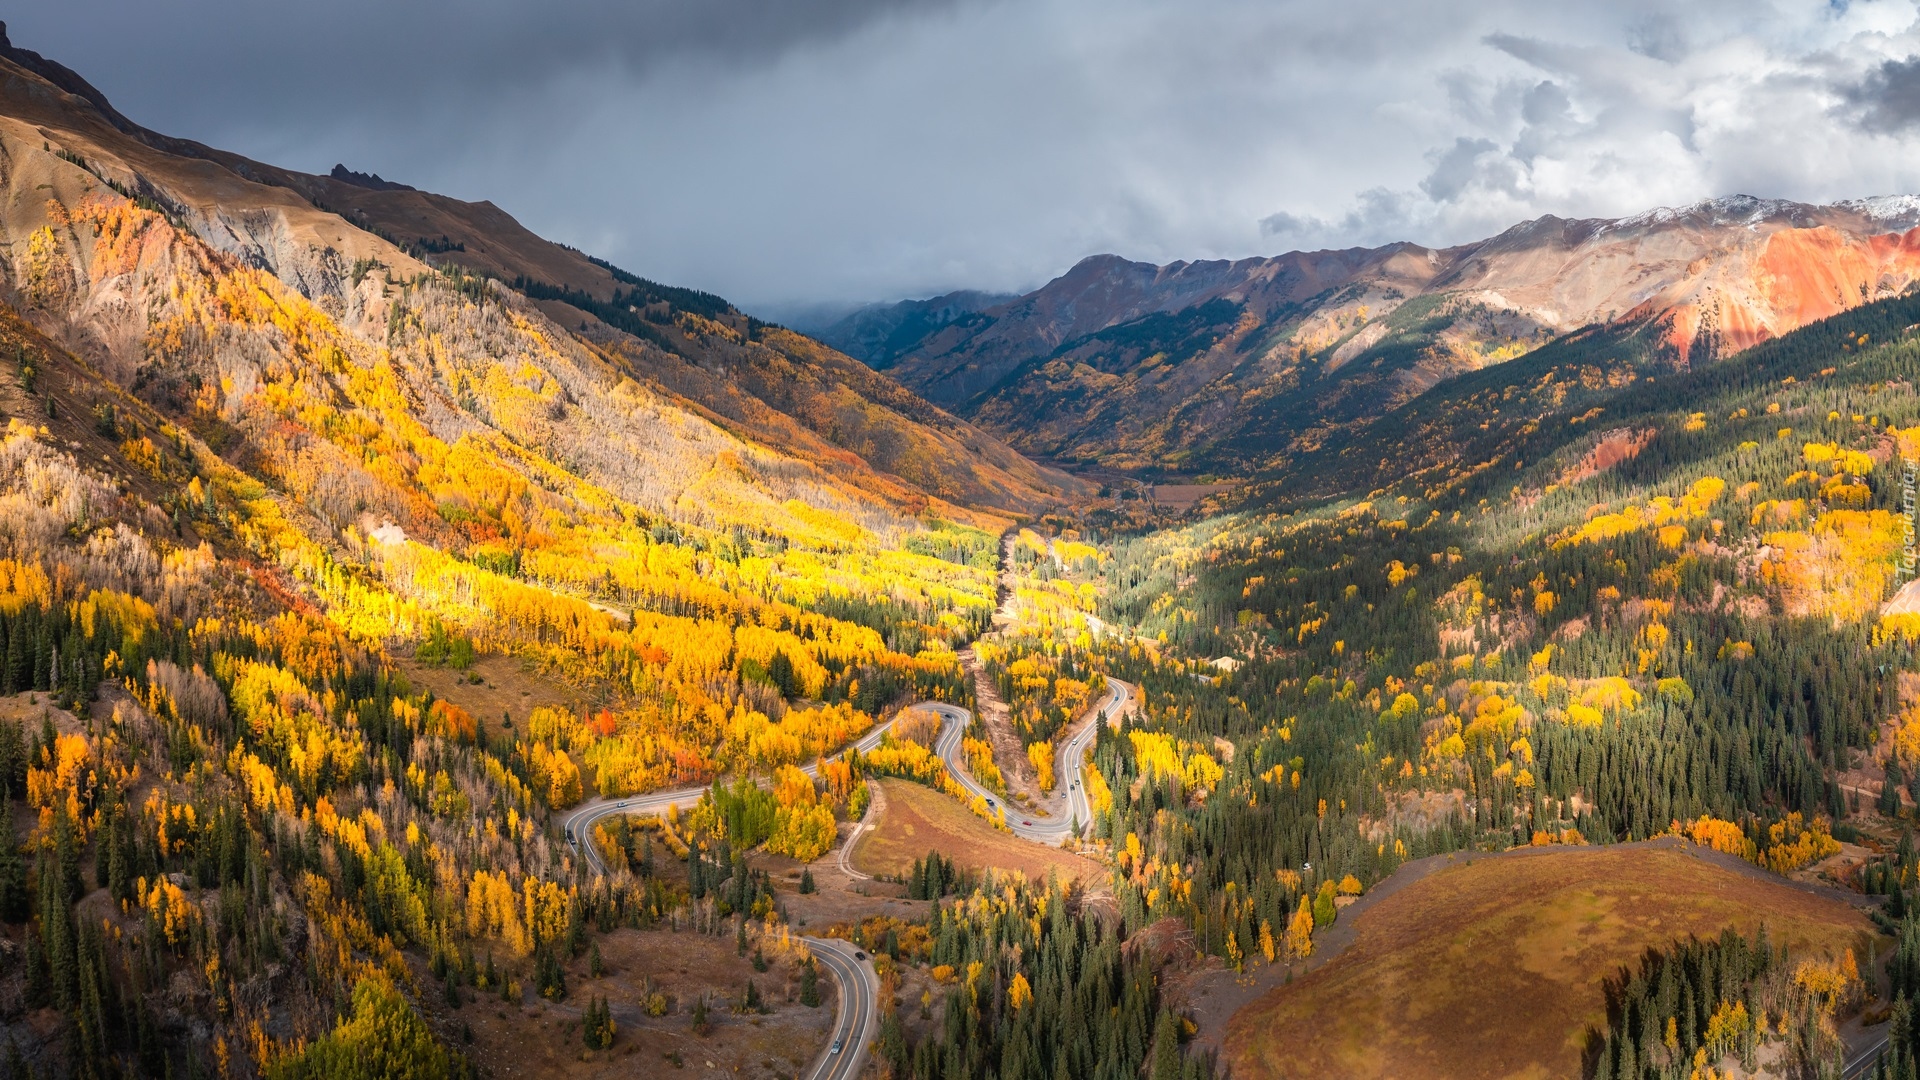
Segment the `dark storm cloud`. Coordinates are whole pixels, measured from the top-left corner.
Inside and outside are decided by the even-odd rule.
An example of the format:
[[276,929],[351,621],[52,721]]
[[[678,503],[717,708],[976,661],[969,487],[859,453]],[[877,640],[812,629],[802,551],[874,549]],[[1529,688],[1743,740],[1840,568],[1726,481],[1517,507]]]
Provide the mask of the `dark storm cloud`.
[[[440,154],[477,141],[523,139],[527,132],[498,126],[515,101],[568,83],[573,89],[546,122],[561,126],[599,95],[673,64],[734,71],[774,62],[791,49],[836,39],[880,19],[939,11],[957,0],[538,0],[328,0],[318,3],[200,0],[155,4],[132,0],[64,0],[8,16],[14,41],[73,67],[100,87],[124,114],[153,128],[214,142],[237,139],[280,155],[281,164],[325,168],[301,154],[315,134],[377,157],[399,142]],[[361,148],[336,132],[356,127],[362,129]]]
[[[880,17],[942,9],[954,0],[592,0],[463,0],[454,4],[418,0],[328,0],[324,3],[263,3],[256,0],[186,0],[162,5],[132,0],[66,0],[8,16],[17,41],[88,72],[98,83],[135,85],[142,72],[167,71],[178,101],[197,108],[214,91],[236,87],[273,99],[364,97],[398,105],[414,95],[493,97],[517,85],[539,83],[582,67],[609,64],[637,72],[670,57],[703,56],[721,64],[760,62],[796,45],[842,35]],[[154,100],[154,108],[176,107],[175,102]]]
[[1161,262],[1409,240],[1439,246],[1488,236],[1528,216],[1615,216],[1737,191],[1814,200],[1920,189],[1919,0],[1721,0],[1570,3],[1268,0],[659,0],[538,4],[500,0],[345,0],[325,4],[226,0],[49,0],[6,16],[15,42],[75,67],[137,122],[285,165],[322,172],[335,162],[462,198],[493,200],[536,231],[654,277],[710,289],[776,314],[782,305],[1032,286],[1101,250]]
[[1920,120],[1920,57],[1884,61],[1863,80],[1845,89],[1846,100],[1855,108],[1855,121],[1866,130],[1881,133],[1895,133],[1911,130]]

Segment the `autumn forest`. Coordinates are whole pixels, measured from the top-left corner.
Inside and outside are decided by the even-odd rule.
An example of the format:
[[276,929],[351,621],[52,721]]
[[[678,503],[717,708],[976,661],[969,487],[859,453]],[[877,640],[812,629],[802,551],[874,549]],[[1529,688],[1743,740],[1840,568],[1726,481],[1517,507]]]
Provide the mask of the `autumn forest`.
[[[78,91],[71,70],[7,46],[0,71],[0,763],[0,1078],[664,1076],[703,1066],[761,1078],[1209,1080],[1216,1077],[1456,1075],[1500,1036],[1487,1076],[1914,1078],[1920,1056],[1920,595],[1912,585],[1920,295],[1860,287],[1837,312],[1739,349],[1653,309],[1560,334],[1529,331],[1396,397],[1341,399],[1323,426],[1264,446],[1188,500],[1172,470],[1076,475],[1024,458],[990,421],[1027,368],[996,384],[977,426],[808,336],[539,238],[494,210],[359,175],[303,175],[156,135]],[[1280,339],[1175,339],[1135,323],[1061,345],[1061,357],[1165,344],[1156,366],[1267,348],[1330,379],[1376,317],[1360,294],[1327,293],[1320,314],[1272,312]],[[1680,882],[1614,903],[1598,884],[1541,883],[1604,852]],[[1455,939],[1459,953],[1401,979],[1392,960]],[[1425,1031],[1391,1027],[1414,1002]]]

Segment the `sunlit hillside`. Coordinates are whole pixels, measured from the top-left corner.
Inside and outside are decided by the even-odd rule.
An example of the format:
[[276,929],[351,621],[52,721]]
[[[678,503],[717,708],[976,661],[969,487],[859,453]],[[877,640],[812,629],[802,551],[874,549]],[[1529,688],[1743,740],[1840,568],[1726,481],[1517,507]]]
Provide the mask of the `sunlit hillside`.
[[[1469,248],[1360,250],[1160,269],[1098,258],[1028,298],[959,294],[855,320],[854,338],[899,363],[880,371],[702,291],[654,281],[532,234],[503,212],[353,172],[303,175],[143,129],[70,70],[8,44],[0,25],[0,803],[0,1078],[322,1080],[728,1075],[753,1080],[1205,1080],[1326,1076],[1912,1079],[1920,1052],[1920,616],[1911,501],[1920,445],[1920,292],[1906,200],[1811,206],[1734,199],[1612,222],[1532,222]],[[1089,464],[1105,486],[1035,463],[989,433]],[[1233,473],[1236,484],[1167,484],[1150,499],[1132,481],[1160,471]],[[893,381],[895,371],[982,422],[978,428]]]
[[[84,1040],[69,1052],[28,1045],[28,1060],[86,1069],[316,1071],[360,1036],[335,1022],[414,1024],[406,1052],[433,1069],[454,1065],[406,1004],[429,960],[435,977],[556,1001],[586,926],[723,918],[703,889],[634,873],[591,878],[546,815],[585,800],[778,772],[779,820],[761,840],[811,860],[825,848],[859,787],[848,772],[822,791],[792,767],[838,751],[903,700],[969,700],[955,651],[988,625],[995,605],[994,551],[1009,509],[1053,504],[1080,489],[816,342],[742,317],[718,298],[643,282],[547,244],[544,264],[504,257],[473,267],[240,173],[234,160],[112,124],[112,115],[13,66],[0,108],[7,284],[0,321],[0,478],[1,784],[29,810],[27,854],[0,844],[0,919],[32,914],[20,1000],[74,1019]],[[629,292],[537,280],[554,261],[625,282]],[[143,988],[193,980],[195,1000],[143,1003]],[[498,675],[530,690],[491,714]],[[213,1034],[197,1052],[177,1036],[185,1024]],[[704,851],[723,819],[691,832]]]

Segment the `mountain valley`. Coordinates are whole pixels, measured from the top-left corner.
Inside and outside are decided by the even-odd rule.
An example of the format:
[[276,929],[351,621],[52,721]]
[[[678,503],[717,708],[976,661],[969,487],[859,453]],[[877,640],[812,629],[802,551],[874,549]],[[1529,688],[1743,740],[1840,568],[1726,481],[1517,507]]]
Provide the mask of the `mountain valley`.
[[504,211],[347,168],[301,173],[145,129],[71,68],[11,44],[0,26],[0,802],[0,1078],[211,1077],[276,1080],[733,1075],[756,1080],[1200,1080],[1329,1076],[1912,1079],[1920,1056],[1920,586],[1914,585],[1912,488],[1920,452],[1920,197],[1892,196],[1818,206],[1735,196],[1611,221],[1541,218],[1458,248],[1395,246],[1156,266],[1096,255],[1024,296],[971,290],[859,310],[807,335],[536,235]]

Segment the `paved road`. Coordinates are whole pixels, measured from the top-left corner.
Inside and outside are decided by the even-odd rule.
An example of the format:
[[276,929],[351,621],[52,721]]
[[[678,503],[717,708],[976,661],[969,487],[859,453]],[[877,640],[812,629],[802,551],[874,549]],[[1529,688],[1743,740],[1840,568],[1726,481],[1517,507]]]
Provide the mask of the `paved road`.
[[1071,837],[1076,826],[1084,830],[1093,818],[1085,792],[1083,769],[1086,750],[1096,735],[1098,725],[1109,723],[1125,704],[1133,688],[1117,679],[1107,678],[1109,696],[1088,723],[1062,743],[1056,756],[1057,772],[1068,785],[1066,810],[1057,817],[1042,811],[999,806],[998,797],[975,781],[966,767],[962,745],[965,730],[971,722],[971,713],[957,706],[933,703],[922,706],[942,716],[943,727],[936,741],[936,752],[946,761],[950,775],[964,788],[1002,811],[1009,830],[1022,838],[1054,846]]
[[[831,1039],[808,1074],[815,1080],[849,1080],[858,1076],[877,1031],[877,1000],[878,980],[870,958],[845,941],[803,936],[817,961],[831,972],[839,989],[839,1009]],[[610,814],[647,814],[664,812],[669,805],[693,805],[707,787],[692,787],[620,799],[599,799],[578,808],[565,819],[568,837],[596,871],[606,873],[606,867],[592,841],[592,822]],[[882,725],[854,744],[864,751],[877,746],[886,726]],[[805,769],[811,776],[818,765]]]
[[[689,809],[711,785],[702,785],[618,798],[596,798],[578,805],[563,820],[567,842],[582,854],[591,869],[604,875],[608,868],[590,842],[594,823],[602,817],[619,814],[642,816],[663,814],[671,805]],[[863,753],[876,749],[892,722],[878,725],[852,745]],[[816,776],[820,765],[817,761],[801,768],[809,776]]]
[[1091,825],[1093,814],[1084,783],[1084,767],[1085,759],[1101,725],[1112,723],[1124,708],[1134,689],[1130,684],[1108,677],[1109,697],[1099,708],[1094,721],[1085,725],[1082,730],[1072,735],[1061,749],[1064,760],[1071,764],[1068,794],[1068,813],[1083,829]]
[[810,1075],[816,1080],[848,1080],[859,1075],[867,1054],[867,1049],[877,1036],[878,1017],[877,1006],[878,979],[870,959],[848,942],[832,939],[804,937],[817,962],[830,970],[839,988],[839,1009],[831,1040],[814,1064]]
[[[845,941],[804,937],[818,962],[829,969],[839,987],[840,1004],[832,1039],[812,1068],[813,1080],[850,1080],[859,1074],[877,1030],[877,978],[869,958]],[[1092,821],[1084,787],[1084,757],[1098,727],[1116,717],[1133,689],[1127,684],[1108,678],[1109,696],[1090,721],[1061,745],[1068,788],[1067,812],[1061,818],[1029,811],[1007,821],[1014,834],[1039,843],[1057,844]],[[647,815],[664,813],[670,806],[692,806],[708,788],[701,785],[616,799],[596,798],[575,808],[563,821],[567,839],[597,873],[608,871],[591,838],[595,821],[613,814]],[[960,744],[973,716],[968,710],[941,702],[919,705],[941,716],[943,724],[935,745],[956,780],[969,791],[988,799],[996,798],[975,782],[965,768]],[[854,744],[863,754],[879,745],[890,724],[878,725]],[[852,872],[843,859],[847,848],[860,836],[865,824],[854,829],[841,850],[842,866]],[[818,762],[803,769],[809,776],[817,774]]]
[[847,875],[850,881],[870,881],[873,877],[854,868],[849,861],[850,853],[865,831],[872,829],[876,821],[884,814],[886,807],[885,797],[882,789],[870,779],[864,781],[870,796],[869,808],[863,819],[851,829],[847,838],[840,846],[836,854],[836,861],[841,871]]
[[1851,1055],[1846,1061],[1842,1075],[1844,1080],[1856,1080],[1869,1074],[1888,1042],[1888,1034],[1883,1030],[1871,1043]]

